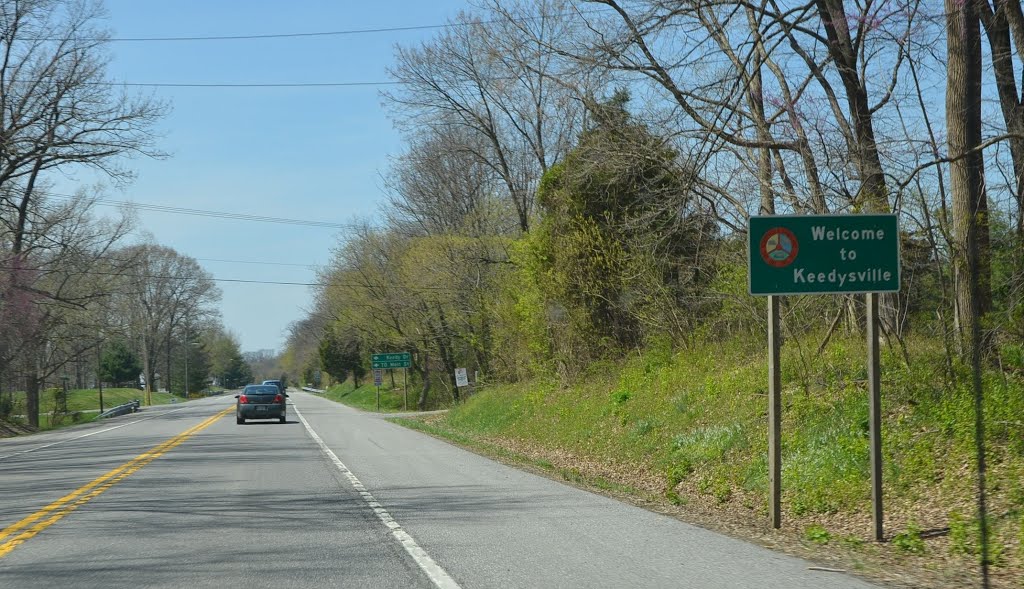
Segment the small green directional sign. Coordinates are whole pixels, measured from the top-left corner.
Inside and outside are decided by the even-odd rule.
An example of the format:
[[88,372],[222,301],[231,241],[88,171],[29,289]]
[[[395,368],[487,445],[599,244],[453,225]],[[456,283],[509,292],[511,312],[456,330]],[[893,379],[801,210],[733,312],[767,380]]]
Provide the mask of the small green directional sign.
[[398,353],[389,353],[373,354],[371,358],[373,370],[374,369],[411,368],[411,353],[407,352],[400,352]]
[[748,235],[749,261],[749,292],[754,295],[817,294],[883,292],[897,292],[900,287],[900,265],[898,225],[896,214],[868,215],[853,215],[751,216]]

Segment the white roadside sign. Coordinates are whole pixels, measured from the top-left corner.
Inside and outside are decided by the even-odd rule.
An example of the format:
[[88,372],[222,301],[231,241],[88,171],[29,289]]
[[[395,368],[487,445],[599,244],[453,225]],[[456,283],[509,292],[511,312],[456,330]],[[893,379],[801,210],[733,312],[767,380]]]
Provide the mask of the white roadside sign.
[[468,381],[467,370],[466,368],[456,368],[455,371],[456,381],[457,387],[465,387],[469,385]]

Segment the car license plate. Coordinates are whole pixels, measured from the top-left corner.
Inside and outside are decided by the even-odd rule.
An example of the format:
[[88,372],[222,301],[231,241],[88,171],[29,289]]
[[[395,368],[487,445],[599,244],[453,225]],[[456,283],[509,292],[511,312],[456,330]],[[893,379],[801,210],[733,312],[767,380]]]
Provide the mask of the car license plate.
[[256,412],[259,413],[264,413],[267,411],[267,407],[265,406],[257,406],[256,408]]

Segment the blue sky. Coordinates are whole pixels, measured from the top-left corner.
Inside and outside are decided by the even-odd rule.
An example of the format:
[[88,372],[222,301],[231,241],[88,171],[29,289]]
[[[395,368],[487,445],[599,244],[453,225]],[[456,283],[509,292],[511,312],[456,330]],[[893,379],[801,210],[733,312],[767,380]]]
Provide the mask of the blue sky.
[[[107,198],[182,207],[338,223],[376,216],[383,200],[380,177],[390,156],[402,150],[402,143],[381,105],[380,86],[337,88],[170,88],[138,89],[170,102],[173,111],[159,124],[160,148],[171,155],[163,160],[134,159],[128,163],[138,177],[126,190],[108,189]],[[387,81],[395,45],[414,43],[435,35],[436,29],[308,38],[173,42],[112,42],[109,76],[118,81],[138,83],[263,83]],[[115,38],[296,33],[442,24],[469,5],[457,0],[348,2],[321,0],[214,2],[207,0],[107,0],[107,25]],[[280,265],[227,263],[212,260],[260,261],[281,264],[325,264],[342,234],[332,229],[231,220],[140,211],[138,224],[158,241],[196,259],[217,278],[301,282],[313,282],[316,274],[307,268]],[[287,324],[302,317],[311,303],[311,289],[299,286],[238,284],[221,281],[223,324],[240,337],[243,350],[282,349]],[[61,180],[59,192],[73,190],[76,182],[91,183],[88,173]]]

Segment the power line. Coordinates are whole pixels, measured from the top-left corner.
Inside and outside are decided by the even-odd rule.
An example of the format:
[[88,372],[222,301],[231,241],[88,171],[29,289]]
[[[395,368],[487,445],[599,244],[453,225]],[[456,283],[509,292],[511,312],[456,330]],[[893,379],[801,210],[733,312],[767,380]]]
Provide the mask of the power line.
[[[449,287],[418,286],[414,287],[390,285],[359,284],[330,282],[309,282],[222,278],[212,277],[200,277],[214,282],[271,285],[302,286],[311,287],[337,287],[375,289],[386,288],[407,291],[459,292],[457,290]],[[137,274],[129,272],[106,272],[95,270],[88,271],[71,271],[62,274],[84,276],[102,276],[136,278],[150,280],[194,280],[198,277],[192,276],[158,275],[150,274]],[[11,270],[47,273],[56,273],[58,270],[43,268],[28,268],[9,266],[0,266],[0,270]]]
[[313,264],[285,263],[283,262],[257,261],[233,260],[220,259],[202,258],[194,258],[195,260],[200,261],[226,263],[261,265],[268,265],[281,266],[298,267],[313,270],[317,269],[319,265]]
[[311,38],[318,37],[347,36],[365,34],[440,29],[461,26],[461,24],[448,23],[437,25],[419,25],[396,27],[386,27],[329,31],[232,35],[188,36],[150,37],[124,37],[94,38],[82,39],[86,41],[135,42],[171,42],[194,41],[223,41],[246,40]]
[[[126,206],[139,210],[234,220],[249,221],[279,224],[284,224],[335,229],[351,229],[360,227],[354,224],[337,223],[322,221],[295,219],[200,209],[185,208],[149,203],[141,203],[108,199],[95,199],[94,202],[98,205],[120,207]],[[64,200],[78,200],[79,196],[47,192],[45,195]]]
[[389,85],[398,85],[402,83],[398,81],[367,81],[345,82],[306,82],[284,83],[159,83],[137,82],[124,82],[109,81],[105,82],[90,82],[86,85],[103,86],[149,87],[184,88],[293,88],[344,87],[371,87]]
[[[356,35],[443,29],[460,27],[499,24],[510,19],[493,19],[491,20],[477,20],[469,22],[452,22],[441,24],[400,26],[305,32],[227,35],[147,37],[89,37],[79,38],[80,41],[107,42],[175,42],[252,40],[275,39],[291,39],[346,36]],[[548,18],[558,18],[612,12],[608,9],[596,9],[585,11],[577,11],[511,19],[514,22],[526,22]],[[42,38],[32,40],[55,41],[60,39]]]

